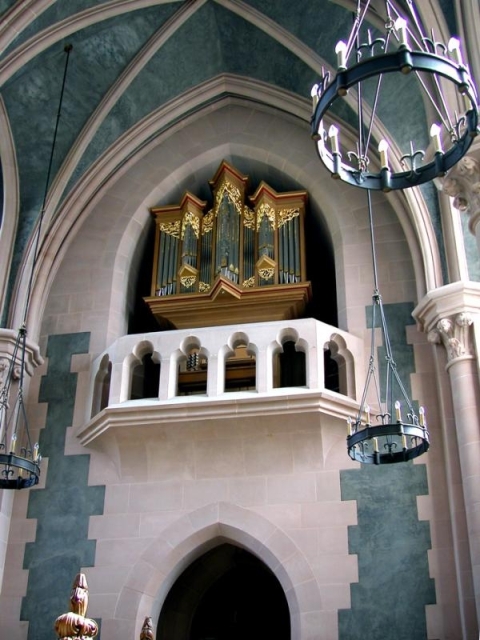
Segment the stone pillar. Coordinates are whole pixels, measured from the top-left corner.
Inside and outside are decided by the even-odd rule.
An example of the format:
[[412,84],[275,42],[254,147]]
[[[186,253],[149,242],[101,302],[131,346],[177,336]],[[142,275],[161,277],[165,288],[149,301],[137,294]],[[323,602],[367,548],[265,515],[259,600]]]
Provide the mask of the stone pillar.
[[443,192],[454,198],[453,206],[461,212],[465,212],[469,217],[469,229],[476,238],[478,250],[480,256],[480,153],[473,152],[461,159],[449,172],[447,177],[443,179],[442,188]]
[[[458,450],[467,526],[468,543],[473,581],[477,621],[480,620],[480,388],[478,362],[475,352],[473,336],[473,324],[480,325],[480,285],[476,283],[465,284],[458,282],[441,288],[429,293],[414,311],[414,316],[427,334],[430,342],[443,345],[447,354],[446,370],[449,377],[453,405],[456,434],[456,441],[446,433],[444,447],[448,449],[458,444]],[[450,513],[454,514],[459,505],[450,504]],[[455,501],[453,487],[448,499]],[[456,552],[457,558],[461,556],[457,547]],[[455,530],[455,522],[451,526]]]

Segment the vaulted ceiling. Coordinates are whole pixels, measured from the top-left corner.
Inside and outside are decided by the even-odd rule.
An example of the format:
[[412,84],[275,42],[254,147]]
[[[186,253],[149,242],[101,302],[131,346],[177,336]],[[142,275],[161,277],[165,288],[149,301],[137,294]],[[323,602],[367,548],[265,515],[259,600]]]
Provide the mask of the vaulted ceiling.
[[[161,110],[166,114],[154,131],[130,141],[130,157],[167,127],[178,126],[178,120],[189,115],[181,110],[182,97],[195,95],[195,108],[203,107],[221,95],[205,89],[214,78],[239,78],[238,90],[246,99],[259,100],[254,91],[248,96],[241,81],[246,79],[272,92],[272,106],[275,91],[291,97],[296,106],[290,111],[308,125],[311,86],[317,81],[323,65],[335,65],[334,48],[351,24],[354,2],[347,0],[172,0],[25,0],[0,0],[0,33],[1,135],[10,127],[18,186],[18,223],[15,242],[16,266],[30,237],[43,200],[47,169],[65,60],[64,46],[72,44],[63,106],[50,184],[50,224],[54,219],[56,209],[86,173],[123,137]],[[445,1],[437,19],[444,33],[455,31],[452,2]],[[401,128],[392,133],[400,138],[410,131],[409,113],[403,113]],[[347,107],[342,114],[347,122],[350,114]],[[398,99],[392,87],[392,106]],[[393,128],[385,113],[386,127]],[[16,276],[14,264],[10,281]],[[234,93],[231,82],[227,91]],[[310,144],[307,133],[305,144]]]

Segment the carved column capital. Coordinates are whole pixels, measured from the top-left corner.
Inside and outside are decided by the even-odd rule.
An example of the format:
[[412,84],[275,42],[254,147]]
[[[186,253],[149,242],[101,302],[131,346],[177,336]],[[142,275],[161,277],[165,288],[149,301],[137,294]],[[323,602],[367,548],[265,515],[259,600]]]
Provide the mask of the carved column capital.
[[442,190],[449,196],[454,198],[452,205],[460,211],[468,214],[470,219],[469,224],[470,231],[475,235],[475,228],[480,220],[480,150],[473,153],[462,158],[449,172],[442,182]]
[[[15,350],[15,344],[17,337],[17,332],[10,329],[6,329],[0,328],[0,389],[6,380],[11,361],[14,356]],[[38,345],[27,339],[26,343],[25,364],[25,371],[31,377],[35,368],[43,364],[43,359],[40,353]],[[19,355],[17,352],[17,361],[14,365],[12,372],[12,379],[17,380],[20,376],[20,366]]]
[[455,359],[460,358],[473,358],[473,346],[471,336],[470,328],[473,323],[473,317],[468,313],[463,312],[453,316],[440,319],[435,326],[428,334],[428,340],[432,343],[443,343],[446,350],[449,363]]

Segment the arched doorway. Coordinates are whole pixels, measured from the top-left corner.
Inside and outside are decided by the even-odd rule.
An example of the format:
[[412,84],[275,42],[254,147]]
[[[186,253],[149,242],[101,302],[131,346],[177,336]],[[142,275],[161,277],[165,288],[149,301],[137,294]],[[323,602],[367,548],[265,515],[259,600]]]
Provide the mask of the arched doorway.
[[182,573],[168,593],[160,614],[157,631],[157,640],[174,639],[178,640],[263,640],[270,637],[279,640],[290,640],[290,618],[288,605],[282,587],[270,569],[258,558],[244,549],[225,543],[209,551],[195,561]]

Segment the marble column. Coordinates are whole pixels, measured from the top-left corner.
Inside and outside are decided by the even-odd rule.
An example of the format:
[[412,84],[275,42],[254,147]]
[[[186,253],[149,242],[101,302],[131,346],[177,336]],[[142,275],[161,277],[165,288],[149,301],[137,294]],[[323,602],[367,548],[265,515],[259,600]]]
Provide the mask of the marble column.
[[[480,387],[478,361],[476,353],[474,331],[480,332],[480,285],[476,283],[465,283],[457,282],[428,293],[414,311],[414,315],[432,343],[441,345],[445,348],[447,357],[446,369],[449,379],[454,413],[455,433],[453,438],[446,431],[444,446],[449,454],[452,447],[458,450],[467,528],[468,545],[476,610],[475,637],[478,633],[478,620],[480,620]],[[460,538],[455,541],[457,561],[463,565],[457,568],[459,575],[466,570],[465,554],[461,547],[463,540]],[[461,510],[458,505],[450,504],[450,513],[454,514]],[[453,486],[449,498],[450,502],[455,502],[455,492]],[[452,514],[452,530],[456,530],[455,516]],[[472,621],[470,620],[470,632],[467,637],[472,637]],[[468,594],[463,594],[465,605]]]

